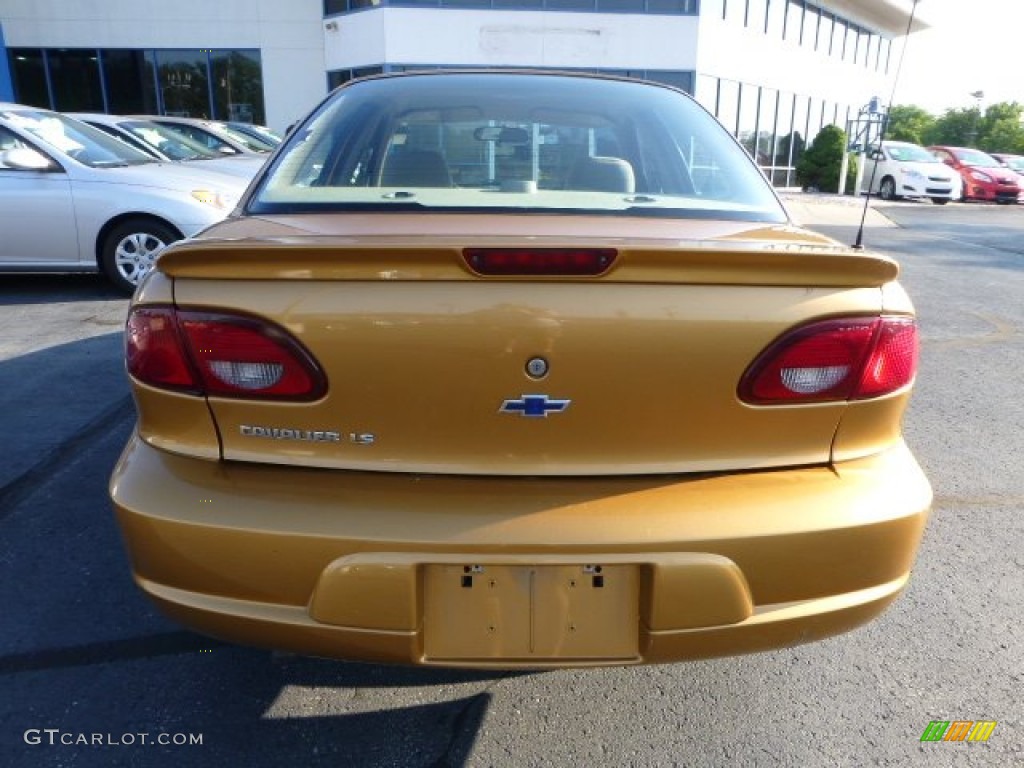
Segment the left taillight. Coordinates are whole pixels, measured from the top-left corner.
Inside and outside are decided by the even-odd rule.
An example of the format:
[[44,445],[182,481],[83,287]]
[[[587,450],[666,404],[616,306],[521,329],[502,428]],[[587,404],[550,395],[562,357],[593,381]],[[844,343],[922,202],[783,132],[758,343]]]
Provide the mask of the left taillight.
[[244,315],[196,310],[182,310],[169,306],[133,307],[128,316],[125,338],[127,369],[134,378],[151,386],[195,394],[225,397],[306,401],[320,398],[326,390],[326,378],[311,354],[285,330],[265,320]]
[[792,404],[870,399],[895,392],[912,383],[916,372],[918,356],[918,338],[916,320],[907,316],[841,318],[819,321],[791,330],[766,348],[748,368],[739,384],[738,393],[742,401],[757,405]]

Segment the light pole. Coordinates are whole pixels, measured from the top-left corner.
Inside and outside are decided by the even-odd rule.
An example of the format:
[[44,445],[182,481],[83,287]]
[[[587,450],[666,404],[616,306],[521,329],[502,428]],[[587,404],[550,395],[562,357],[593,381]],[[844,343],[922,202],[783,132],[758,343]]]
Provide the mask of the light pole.
[[981,90],[973,92],[969,95],[976,100],[976,104],[975,113],[972,130],[968,134],[969,146],[973,147],[977,140],[979,131],[981,116],[981,106],[985,93]]

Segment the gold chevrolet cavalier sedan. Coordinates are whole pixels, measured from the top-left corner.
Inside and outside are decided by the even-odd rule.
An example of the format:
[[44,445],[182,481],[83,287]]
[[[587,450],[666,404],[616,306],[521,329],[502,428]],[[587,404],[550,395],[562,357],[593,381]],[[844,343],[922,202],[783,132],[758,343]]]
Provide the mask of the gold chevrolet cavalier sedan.
[[469,667],[534,668],[663,662],[759,651],[818,639],[857,627],[883,611],[907,582],[931,502],[931,487],[901,437],[901,421],[916,373],[918,338],[913,309],[890,258],[854,251],[793,225],[767,181],[732,137],[686,94],[666,86],[622,79],[556,73],[462,71],[391,75],[357,80],[337,90],[289,135],[228,219],[165,250],[131,302],[125,352],[139,420],[111,479],[111,494],[138,585],[170,616],[203,633],[244,643],[344,659]]

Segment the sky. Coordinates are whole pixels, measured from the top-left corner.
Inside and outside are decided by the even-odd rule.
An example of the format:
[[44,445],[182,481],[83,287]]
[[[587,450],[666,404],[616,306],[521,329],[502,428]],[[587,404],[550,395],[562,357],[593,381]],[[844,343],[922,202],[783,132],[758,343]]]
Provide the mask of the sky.
[[894,103],[919,106],[939,116],[947,109],[980,106],[979,101],[970,94],[980,91],[985,95],[980,99],[981,109],[993,103],[1012,101],[1024,104],[1024,0],[918,0],[917,13],[931,24],[932,28],[912,34],[908,40],[899,80],[896,86]]

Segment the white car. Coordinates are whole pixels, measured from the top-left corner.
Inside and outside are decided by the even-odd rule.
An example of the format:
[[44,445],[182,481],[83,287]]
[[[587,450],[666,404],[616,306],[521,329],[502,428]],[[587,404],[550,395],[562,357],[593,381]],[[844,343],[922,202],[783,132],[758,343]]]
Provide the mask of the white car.
[[916,144],[896,141],[883,141],[880,148],[876,146],[870,148],[865,159],[861,187],[861,193],[869,190],[884,200],[896,200],[904,197],[917,198],[930,198],[934,204],[945,204],[960,197],[961,183],[958,173],[944,164],[928,150]]
[[248,183],[245,178],[174,163],[161,163],[90,126],[49,110],[0,102],[0,272],[104,272],[120,289],[130,292],[152,267],[158,253],[170,242],[191,236],[228,215]]
[[123,141],[158,160],[172,162],[202,163],[205,170],[211,170],[252,179],[264,163],[267,155],[251,154],[226,155],[211,149],[168,127],[142,118],[133,118],[100,113],[65,113],[70,117],[88,124]]

